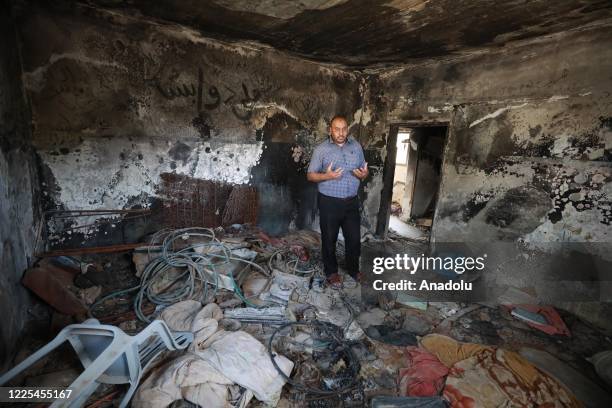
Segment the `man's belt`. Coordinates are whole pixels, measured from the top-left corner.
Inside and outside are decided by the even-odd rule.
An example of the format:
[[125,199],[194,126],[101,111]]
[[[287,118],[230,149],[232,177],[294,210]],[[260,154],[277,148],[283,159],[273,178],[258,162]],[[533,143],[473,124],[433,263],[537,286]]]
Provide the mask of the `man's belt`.
[[357,199],[358,197],[357,195],[349,197],[343,198],[330,196],[320,193],[323,197],[346,202],[348,202]]

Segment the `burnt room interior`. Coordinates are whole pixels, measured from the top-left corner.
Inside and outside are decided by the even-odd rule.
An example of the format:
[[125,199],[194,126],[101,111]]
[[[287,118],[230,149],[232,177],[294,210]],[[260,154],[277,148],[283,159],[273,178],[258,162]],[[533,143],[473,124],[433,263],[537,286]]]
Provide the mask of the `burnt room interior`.
[[[0,267],[0,308],[7,319],[0,326],[0,386],[72,389],[70,396],[26,401],[35,406],[55,400],[54,406],[215,407],[605,407],[612,399],[612,11],[610,0],[505,0],[263,0],[155,1],[133,0],[0,0]],[[360,189],[362,283],[347,278],[341,291],[327,286],[322,268],[317,186],[305,177],[314,148],[329,139],[329,121],[336,115],[345,116],[351,137],[362,146],[369,172]],[[379,275],[371,268],[377,258],[400,256],[486,259],[484,269],[450,277],[436,270],[410,275],[395,267]],[[372,289],[375,279],[399,279],[424,275],[432,282],[469,282],[470,292],[414,292]],[[345,251],[342,233],[336,249],[342,272]]]

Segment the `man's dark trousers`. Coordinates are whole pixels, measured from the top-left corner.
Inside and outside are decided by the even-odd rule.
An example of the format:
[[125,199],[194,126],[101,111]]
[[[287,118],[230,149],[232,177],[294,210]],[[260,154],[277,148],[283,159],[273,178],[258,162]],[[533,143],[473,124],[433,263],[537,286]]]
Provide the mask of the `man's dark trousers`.
[[320,193],[318,195],[318,203],[322,244],[322,257],[325,273],[328,277],[333,274],[338,272],[338,268],[336,256],[336,246],[339,230],[341,227],[345,241],[345,251],[347,272],[352,276],[355,277],[359,271],[360,244],[360,218],[359,201],[357,196],[347,199],[337,198],[324,195]]

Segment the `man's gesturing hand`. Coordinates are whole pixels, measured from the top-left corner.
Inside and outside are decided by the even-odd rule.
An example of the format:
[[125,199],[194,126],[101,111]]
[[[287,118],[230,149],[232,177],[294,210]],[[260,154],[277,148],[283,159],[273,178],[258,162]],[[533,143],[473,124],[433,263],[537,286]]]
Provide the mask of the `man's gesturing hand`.
[[361,180],[364,180],[368,175],[369,174],[367,162],[365,162],[364,166],[360,168],[354,169],[352,172],[355,176]]
[[334,162],[331,162],[327,168],[325,173],[327,177],[328,180],[335,179],[337,179],[341,177],[343,170],[342,168],[337,168],[336,170],[332,170],[332,167]]

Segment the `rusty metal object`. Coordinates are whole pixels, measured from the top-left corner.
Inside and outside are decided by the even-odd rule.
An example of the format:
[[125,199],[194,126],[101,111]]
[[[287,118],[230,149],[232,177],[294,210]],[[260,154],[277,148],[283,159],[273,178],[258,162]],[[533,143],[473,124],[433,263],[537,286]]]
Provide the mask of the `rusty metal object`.
[[[147,223],[147,218],[154,215],[152,209],[97,209],[93,210],[50,210],[44,212],[41,230],[37,239],[36,247],[40,253],[52,248],[64,250],[64,239],[74,233],[89,235],[97,238],[102,237],[95,232],[98,230],[104,230],[118,225],[121,236],[117,241],[126,242],[124,229],[127,222],[136,222]],[[108,240],[101,243],[89,241],[87,245],[98,247],[108,243]],[[74,255],[82,252],[70,252]],[[39,247],[39,243],[44,244]]]
[[209,227],[226,226],[237,223],[242,224],[246,223],[255,224],[257,220],[257,212],[258,202],[256,188],[249,186],[243,186],[197,179],[188,176],[164,172],[161,176],[162,181],[159,193],[163,203],[162,217],[164,226],[171,228],[200,227]]
[[128,251],[144,245],[143,243],[130,243],[126,244],[121,244],[101,247],[81,248],[68,249],[51,251],[43,253],[37,254],[35,256],[43,258],[44,257],[71,256],[75,255],[90,254],[111,253]]
[[150,214],[152,210],[148,209],[98,209],[94,210],[53,210],[45,211],[44,214],[52,216],[55,218],[65,218],[86,217],[94,215],[106,215],[129,214]]
[[113,400],[120,394],[120,390],[116,390],[109,393],[99,398],[87,406],[86,408],[98,408],[108,402],[109,406],[114,406],[114,404],[112,404]]
[[73,231],[102,225],[104,223],[116,223],[120,220],[99,218],[94,223],[90,222],[86,224],[73,225],[73,222],[68,222],[68,226],[61,225],[66,221],[62,220],[74,221],[78,218],[88,217],[122,216],[121,221],[147,217],[152,214],[152,210],[148,209],[98,209],[94,210],[53,210],[45,211],[43,215],[46,224],[51,224],[61,229],[60,233],[62,232]]
[[257,192],[254,187],[244,186],[235,186],[232,190],[225,206],[222,218],[222,226],[228,226],[234,224],[240,224],[249,223],[255,226],[257,219],[258,205]]
[[[104,324],[118,325],[123,322],[138,319],[134,311],[127,311],[127,312],[111,315],[101,317],[97,318]],[[155,310],[155,305],[151,304],[143,307],[142,311],[147,315],[152,314]]]
[[43,261],[36,267],[27,270],[22,281],[23,285],[32,291],[47,303],[61,313],[72,316],[87,313],[87,308],[70,289],[74,275],[61,268],[54,265],[50,262]]

